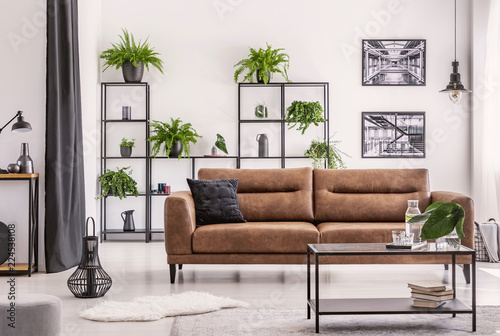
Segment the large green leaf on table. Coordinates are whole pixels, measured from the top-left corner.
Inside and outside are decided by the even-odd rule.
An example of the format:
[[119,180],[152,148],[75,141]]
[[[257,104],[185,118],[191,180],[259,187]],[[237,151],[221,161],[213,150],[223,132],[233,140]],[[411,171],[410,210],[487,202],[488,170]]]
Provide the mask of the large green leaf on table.
[[463,231],[463,227],[465,215],[465,212],[462,207],[458,204],[450,202],[436,202],[427,208],[424,214],[416,216],[409,221],[410,223],[415,222],[420,222],[427,217],[421,231],[421,239],[434,239],[442,237],[450,233],[455,229],[459,238],[462,239],[466,236]]

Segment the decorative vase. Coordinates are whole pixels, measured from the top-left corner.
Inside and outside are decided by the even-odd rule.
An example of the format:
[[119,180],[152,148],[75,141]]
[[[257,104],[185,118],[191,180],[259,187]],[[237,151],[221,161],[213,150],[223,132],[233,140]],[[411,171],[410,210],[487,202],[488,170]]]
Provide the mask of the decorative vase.
[[181,141],[178,141],[174,143],[173,144],[170,148],[169,158],[178,157],[180,155],[183,149],[183,145]]
[[14,174],[19,173],[21,168],[18,164],[12,163],[7,166],[7,169],[8,173]]
[[[89,217],[86,222],[86,234],[83,238],[81,262],[76,270],[69,278],[67,282],[68,287],[75,297],[82,298],[96,298],[104,296],[105,294],[110,288],[112,284],[112,279],[102,268],[98,254],[98,238],[95,234],[95,222],[93,218]],[[88,236],[88,224],[90,218],[93,223],[93,236]]]
[[133,212],[136,210],[126,210],[121,213],[121,216],[124,224],[123,229],[123,231],[135,231],[135,225],[133,216]]
[[122,106],[122,120],[131,120],[131,106]]
[[455,228],[454,228],[452,232],[449,234],[445,236],[436,239],[435,241],[436,245],[436,249],[439,250],[456,251],[460,249],[461,243],[461,239],[459,238]]
[[[256,70],[257,82],[257,83],[262,84],[268,84],[263,82],[265,81],[263,80],[261,80],[259,74],[260,76],[260,70]],[[268,83],[270,82],[271,78],[271,73],[270,71],[266,71],[268,72]]]
[[141,82],[143,76],[144,70],[144,65],[142,62],[138,62],[138,66],[136,68],[131,61],[127,61],[122,64],[122,72],[125,82],[137,83]]
[[22,142],[21,147],[20,155],[17,161],[17,165],[19,165],[20,169],[20,173],[34,174],[33,162],[30,156],[29,155],[29,147],[28,143],[23,143]]
[[266,134],[258,134],[256,138],[256,141],[258,141],[258,157],[269,157],[269,144],[268,139]]
[[257,105],[254,110],[254,113],[256,117],[260,119],[264,119],[268,117],[268,110],[266,105]]
[[131,157],[132,151],[132,147],[128,146],[120,146],[120,153],[122,157]]

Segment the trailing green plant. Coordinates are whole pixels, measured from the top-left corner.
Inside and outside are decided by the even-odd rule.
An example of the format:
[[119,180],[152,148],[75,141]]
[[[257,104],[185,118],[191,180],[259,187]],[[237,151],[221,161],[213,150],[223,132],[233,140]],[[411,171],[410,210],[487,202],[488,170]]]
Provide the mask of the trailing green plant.
[[466,236],[463,230],[463,226],[465,218],[465,211],[459,204],[451,202],[435,202],[427,207],[424,213],[415,216],[410,219],[408,223],[413,224],[423,224],[420,237],[423,239],[436,239],[448,235],[455,229],[457,234],[461,240]]
[[157,56],[161,55],[153,50],[155,49],[149,46],[148,40],[149,36],[144,42],[140,41],[136,44],[133,34],[129,34],[126,29],[122,29],[123,33],[123,36],[119,35],[120,42],[116,44],[112,43],[112,48],[102,51],[99,57],[106,61],[103,65],[103,71],[107,70],[110,66],[115,66],[118,70],[124,62],[130,61],[136,67],[138,66],[138,62],[142,62],[149,72],[149,65],[155,66],[163,75],[163,61]]
[[319,122],[323,122],[327,120],[323,118],[323,109],[319,101],[314,102],[298,101],[293,101],[286,111],[285,120],[288,124],[290,129],[294,128],[298,123],[299,125],[298,130],[303,134],[311,124],[318,126]]
[[122,147],[135,147],[135,139],[130,140],[126,140],[128,139],[124,137],[125,138],[122,138],[120,145]]
[[145,140],[152,142],[152,147],[151,151],[154,158],[161,150],[168,158],[172,145],[178,141],[182,142],[183,148],[178,156],[179,160],[182,156],[189,157],[190,151],[190,143],[196,144],[198,138],[202,138],[193,127],[191,123],[186,123],[182,124],[182,120],[179,118],[175,119],[171,118],[171,124],[159,121],[151,121],[149,124],[152,129],[151,131],[155,134]]
[[101,184],[101,195],[95,198],[100,199],[104,197],[111,192],[113,196],[118,196],[120,200],[127,197],[127,193],[128,193],[137,197],[138,195],[137,182],[130,176],[132,171],[129,167],[119,168],[115,171],[106,168],[106,172],[97,179]]
[[243,82],[247,80],[251,83],[253,83],[253,79],[254,73],[258,71],[258,81],[260,80],[267,84],[272,77],[274,73],[279,73],[284,77],[287,82],[291,82],[288,78],[287,71],[289,67],[289,55],[283,52],[284,48],[272,49],[272,46],[266,43],[266,49],[261,48],[257,50],[253,48],[249,48],[250,52],[247,59],[243,59],[233,66],[237,68],[234,74],[234,79],[237,84],[239,76],[245,71],[247,72],[242,81]]
[[311,144],[304,154],[307,157],[312,159],[314,168],[324,168],[327,161],[328,153],[330,157],[327,168],[330,169],[343,169],[347,168],[344,162],[342,155],[349,157],[349,155],[342,151],[337,148],[337,145],[342,141],[338,140],[331,140],[332,136],[329,142],[325,140],[312,140]]
[[219,134],[217,134],[217,139],[215,143],[215,146],[219,149],[226,154],[228,154],[228,152],[226,146],[225,140],[223,136]]

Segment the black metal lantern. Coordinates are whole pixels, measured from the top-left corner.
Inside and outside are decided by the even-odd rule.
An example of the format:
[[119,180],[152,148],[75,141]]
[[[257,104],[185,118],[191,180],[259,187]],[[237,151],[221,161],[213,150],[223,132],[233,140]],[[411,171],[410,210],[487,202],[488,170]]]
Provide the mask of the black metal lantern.
[[[70,277],[67,282],[67,284],[71,292],[78,298],[96,298],[104,296],[105,294],[110,288],[112,284],[112,279],[102,268],[99,260],[98,251],[98,238],[95,234],[95,222],[93,218],[89,217],[86,222],[86,234],[83,238],[82,256],[80,264],[74,273]],[[88,224],[90,218],[93,223],[93,236],[88,236]]]

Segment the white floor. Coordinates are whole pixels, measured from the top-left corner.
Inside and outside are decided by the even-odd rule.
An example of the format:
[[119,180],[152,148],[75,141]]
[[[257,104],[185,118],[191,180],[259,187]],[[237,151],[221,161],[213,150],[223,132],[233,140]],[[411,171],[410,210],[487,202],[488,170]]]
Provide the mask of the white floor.
[[[154,242],[149,244],[132,242],[106,242],[100,245],[100,257],[103,268],[109,273],[113,280],[113,286],[102,299],[76,299],[67,288],[66,281],[75,269],[55,274],[36,273],[30,278],[21,275],[16,278],[18,293],[43,293],[55,295],[63,300],[63,335],[73,336],[88,335],[96,336],[101,335],[168,335],[174,318],[167,318],[154,322],[128,323],[100,323],[78,318],[79,312],[104,300],[128,301],[138,296],[151,295],[164,295],[191,290],[206,291],[216,295],[230,297],[248,302],[254,307],[304,308],[304,315],[306,304],[306,265],[184,265],[184,269],[178,273],[176,284],[170,285],[168,268],[163,242]],[[331,265],[322,267],[320,280],[321,296],[332,297],[409,297],[409,291],[405,283],[410,281],[423,280],[451,281],[451,271],[444,271],[443,265],[353,265],[335,266]],[[500,305],[500,264],[478,263],[477,282],[477,305]],[[470,301],[470,285],[466,285],[461,270],[457,268],[457,296]],[[3,277],[1,288],[5,288]]]

